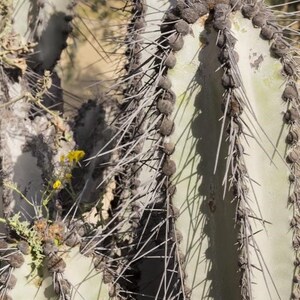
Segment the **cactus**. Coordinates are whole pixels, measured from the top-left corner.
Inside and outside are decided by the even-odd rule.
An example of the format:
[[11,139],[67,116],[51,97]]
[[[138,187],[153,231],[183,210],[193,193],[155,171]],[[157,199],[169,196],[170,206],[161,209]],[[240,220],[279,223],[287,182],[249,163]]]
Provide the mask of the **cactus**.
[[[1,98],[1,174],[0,299],[18,299],[24,295],[30,299],[300,299],[298,179],[299,136],[298,85],[298,52],[294,28],[280,24],[282,15],[275,13],[262,1],[223,0],[219,1],[179,0],[175,3],[162,0],[141,0],[121,1],[113,8],[119,10],[122,21],[119,39],[114,37],[114,43],[120,45],[114,78],[101,94],[85,103],[68,120],[64,112],[60,79],[55,69],[62,51],[66,46],[72,19],[80,18],[75,1],[6,1],[0,4]],[[79,5],[98,5],[90,0]],[[101,41],[93,42],[101,47]]]

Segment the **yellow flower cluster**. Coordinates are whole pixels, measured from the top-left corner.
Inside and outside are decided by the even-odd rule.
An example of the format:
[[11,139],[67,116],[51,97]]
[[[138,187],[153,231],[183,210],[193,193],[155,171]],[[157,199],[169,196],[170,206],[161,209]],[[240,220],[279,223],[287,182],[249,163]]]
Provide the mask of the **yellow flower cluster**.
[[[60,161],[62,164],[66,163],[66,165],[72,164],[76,164],[77,163],[84,158],[85,154],[86,153],[82,150],[71,150],[67,155],[63,155],[60,157]],[[52,188],[55,190],[61,189],[63,185],[62,181],[66,181],[65,180],[69,181],[72,179],[72,175],[71,173],[67,173],[58,177],[61,179],[58,179],[53,183]]]
[[60,157],[60,161],[63,162],[67,159],[69,162],[73,163],[73,162],[77,163],[81,160],[82,160],[85,155],[85,152],[82,150],[72,150],[66,155],[68,156],[63,155]]
[[74,162],[73,161],[77,163],[78,162],[83,159],[84,155],[85,157],[85,152],[81,150],[76,150],[74,151],[70,151],[68,155],[67,156],[67,157],[70,162]]
[[52,186],[54,190],[58,190],[62,185],[62,182],[60,180],[56,180],[53,184],[53,186]]

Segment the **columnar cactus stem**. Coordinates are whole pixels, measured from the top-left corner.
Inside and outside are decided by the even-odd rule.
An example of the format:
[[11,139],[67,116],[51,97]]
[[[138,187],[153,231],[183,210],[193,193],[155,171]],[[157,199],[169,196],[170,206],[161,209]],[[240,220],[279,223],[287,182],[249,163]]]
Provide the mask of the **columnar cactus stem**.
[[[289,297],[291,292],[288,284],[277,279],[281,271],[270,261],[274,254],[270,255],[270,248],[273,241],[277,245],[276,239],[286,238],[285,249],[280,249],[288,258],[281,270],[290,270],[290,276],[285,274],[285,280],[291,281],[293,267],[292,262],[293,256],[288,241],[292,236],[286,234],[290,211],[285,209],[287,203],[280,200],[288,197],[289,184],[285,177],[289,169],[284,161],[285,147],[284,133],[288,130],[281,122],[281,94],[284,87],[284,79],[280,77],[280,64],[263,54],[268,45],[259,38],[259,30],[249,28],[248,23],[239,17],[237,13],[228,18],[230,9],[224,4],[218,4],[214,7],[213,26],[218,32],[218,37],[216,42],[222,49],[219,59],[224,67],[225,72],[222,78],[222,84],[225,89],[223,96],[223,106],[224,114],[230,118],[227,126],[224,117],[221,133],[221,139],[228,125],[229,145],[225,173],[219,165],[217,169],[217,175],[224,172],[224,179],[225,191],[228,186],[232,188],[237,206],[235,215],[235,219],[240,230],[238,241],[238,247],[240,254],[238,261],[241,272],[240,286],[243,299],[251,299],[263,295],[272,299]],[[228,291],[225,283],[217,285],[218,280],[214,278],[212,296],[217,298],[234,291],[231,287]],[[220,199],[221,192],[217,197],[215,191],[211,192],[207,191],[208,205],[213,214],[218,214],[218,203],[215,198]],[[285,225],[275,226],[278,218],[273,221],[274,211],[270,215],[270,206],[274,207],[275,203],[279,206],[277,210],[281,212],[281,220]],[[270,181],[263,180],[257,166],[267,164],[263,168],[264,172],[270,169],[269,174]],[[268,125],[266,118],[268,113],[277,118],[278,128],[273,124]],[[196,297],[200,297],[206,290],[196,293],[200,286],[194,281],[196,287],[191,294]],[[212,260],[212,272],[215,264],[220,271],[221,264],[215,256]],[[220,152],[225,143],[220,140],[221,144],[217,147],[218,157],[222,157]],[[216,242],[220,241],[217,227],[214,227]],[[200,76],[201,80],[207,72],[200,66]],[[268,221],[274,224],[274,237],[268,225]],[[245,39],[252,39],[251,49],[247,49],[247,43]],[[208,166],[202,180],[202,185],[205,177],[211,171]],[[274,191],[274,182],[278,182],[278,190]],[[183,198],[182,193],[178,197],[175,193],[174,200]],[[242,11],[247,15],[247,4]],[[188,242],[188,238],[183,233],[184,241]],[[216,220],[221,221],[221,217],[217,215]],[[182,220],[188,217],[183,213]],[[201,227],[197,236],[201,236]],[[195,267],[195,263],[190,263],[191,267]],[[187,271],[189,275],[196,271]],[[184,68],[180,67],[181,75]],[[267,93],[270,99],[267,103]],[[259,103],[264,97],[264,103]],[[203,162],[214,160],[210,158]],[[278,98],[276,105],[273,101]],[[230,22],[234,22],[231,29]],[[259,181],[263,183],[258,187]],[[208,109],[203,105],[203,110]],[[226,211],[223,207],[222,214]],[[177,61],[183,60],[177,57]],[[268,78],[272,77],[272,83]],[[179,169],[179,175],[183,171]],[[214,177],[210,175],[210,181]],[[258,268],[259,272],[252,268]]]

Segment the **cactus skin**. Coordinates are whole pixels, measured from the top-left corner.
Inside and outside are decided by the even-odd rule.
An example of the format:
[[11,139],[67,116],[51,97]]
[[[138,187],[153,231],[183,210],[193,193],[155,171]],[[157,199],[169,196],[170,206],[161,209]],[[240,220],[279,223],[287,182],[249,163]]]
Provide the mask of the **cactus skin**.
[[[292,55],[296,51],[287,44],[278,26],[264,21],[273,15],[259,2],[235,1],[216,3],[206,1],[178,2],[170,6],[167,1],[148,1],[132,0],[129,5],[132,15],[126,38],[124,75],[116,81],[123,91],[119,107],[101,99],[83,106],[72,127],[46,106],[49,75],[45,70],[51,70],[56,64],[65,41],[72,1],[53,1],[45,6],[24,1],[25,12],[31,14],[31,24],[39,24],[27,37],[20,21],[5,29],[7,38],[14,29],[29,41],[38,42],[33,60],[10,60],[9,68],[18,72],[20,80],[10,74],[1,61],[2,104],[1,110],[6,119],[1,124],[2,181],[14,182],[28,200],[38,199],[33,207],[8,185],[4,185],[1,211],[7,223],[1,241],[0,298],[7,299],[9,295],[18,299],[25,288],[32,299],[110,299],[143,299],[147,297],[166,299],[299,299],[298,226],[298,114],[297,65]],[[69,172],[73,168],[61,166],[61,157],[74,149],[84,149],[89,158],[82,168],[73,170],[74,197],[65,189],[55,192],[47,210],[43,205],[43,188],[51,183],[53,190],[61,172]],[[26,232],[38,232],[37,223],[42,224],[46,216],[46,234],[54,225],[62,229],[54,240],[39,237],[37,244],[31,243],[31,253],[25,255],[25,265],[21,252],[29,252],[18,242],[27,238]],[[43,253],[43,284],[39,287],[27,283],[28,263],[34,262],[34,253]],[[21,211],[21,221],[28,219],[27,229],[18,231],[11,218]],[[85,278],[75,278],[73,269],[82,264],[89,275]],[[46,87],[42,94],[44,106],[37,102],[42,81]],[[13,50],[14,59],[24,58]],[[37,22],[43,13],[45,22]],[[286,109],[284,124],[281,112]],[[30,115],[41,107],[39,114]],[[21,98],[13,103],[8,103],[14,98]],[[52,8],[59,4],[58,13]],[[16,20],[25,20],[18,14]],[[288,200],[292,209],[287,208]]]

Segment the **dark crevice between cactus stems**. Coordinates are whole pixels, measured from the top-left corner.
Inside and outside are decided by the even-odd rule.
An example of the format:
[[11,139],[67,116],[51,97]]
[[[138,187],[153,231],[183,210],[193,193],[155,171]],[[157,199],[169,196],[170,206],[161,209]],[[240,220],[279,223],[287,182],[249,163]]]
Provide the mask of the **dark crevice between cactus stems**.
[[[75,126],[74,133],[80,149],[86,149],[88,157],[96,156],[80,170],[78,170],[74,183],[74,189],[80,193],[82,199],[81,204],[82,213],[91,215],[91,225],[98,225],[91,230],[85,238],[81,238],[80,250],[83,255],[88,256],[93,256],[95,269],[103,274],[103,282],[108,285],[110,298],[120,294],[121,289],[119,283],[114,283],[114,277],[118,275],[118,268],[121,263],[120,261],[121,249],[124,245],[121,237],[119,225],[121,221],[117,218],[112,220],[112,216],[116,216],[119,203],[117,204],[114,196],[116,181],[114,168],[118,155],[118,150],[114,150],[115,142],[111,140],[115,132],[111,125],[117,111],[112,98],[107,99],[104,95],[96,101],[90,101],[81,107]],[[70,238],[70,246],[77,243],[74,237],[79,235],[71,231]],[[97,156],[98,150],[105,147],[106,155]],[[85,124],[90,124],[89,128],[85,128]],[[71,225],[75,230],[77,225]]]
[[[71,217],[66,220],[68,227],[65,242],[67,246],[73,247],[80,244],[80,253],[88,257],[93,257],[95,271],[103,273],[103,281],[108,287],[108,292],[111,298],[120,292],[118,283],[113,284],[113,274],[117,277],[119,258],[121,249],[119,244],[122,240],[119,236],[119,220],[112,220],[112,215],[115,212],[112,205],[114,198],[115,182],[114,167],[116,159],[118,155],[117,150],[114,150],[115,142],[112,138],[115,130],[110,126],[114,119],[117,112],[116,101],[111,97],[104,95],[100,95],[97,100],[90,100],[80,108],[73,127],[75,141],[78,147],[85,152],[87,157],[95,157],[90,161],[82,161],[82,167],[72,171],[73,178],[71,184],[76,195],[80,195],[80,199],[78,205],[74,206],[74,199],[64,190],[59,194],[58,198],[63,200],[61,206],[63,212],[63,216],[67,214]],[[69,282],[59,276],[53,277],[54,287],[64,286],[58,282],[58,285],[55,280],[60,279],[67,288]],[[106,145],[105,149],[106,153],[98,156],[99,149],[102,149]]]
[[[85,157],[92,157],[113,137],[113,131],[109,124],[115,111],[114,99],[110,98],[108,105],[108,100],[104,95],[100,95],[97,100],[90,100],[82,105],[77,114],[73,125],[74,139],[76,144],[79,149],[85,152]],[[104,194],[108,183],[104,179],[109,168],[107,165],[111,163],[113,158],[112,149],[114,145],[111,144],[107,154],[95,158],[90,162],[82,162],[80,168],[75,168],[72,172],[72,177],[71,184],[75,194],[80,194],[81,199],[80,204],[80,208],[76,215],[86,212],[92,205],[97,205],[97,210],[106,220],[108,212],[107,205],[100,206],[104,203],[97,203],[100,195]],[[74,201],[67,191],[63,190],[58,196],[61,201],[64,212],[68,212],[72,206]]]
[[[133,256],[137,262],[131,265],[131,269],[125,270],[125,273],[133,284],[127,286],[127,298],[131,293],[139,295],[143,294],[146,290],[140,290],[138,276],[144,276],[145,270],[139,269],[139,265],[141,258],[147,253],[151,256],[154,255],[166,255],[161,249],[152,250],[157,248],[156,242],[153,242],[153,233],[150,232],[151,229],[158,225],[166,219],[164,208],[154,203],[143,212],[142,206],[139,202],[139,198],[144,196],[140,194],[134,189],[138,188],[139,182],[138,176],[143,168],[143,164],[139,166],[134,164],[129,164],[125,180],[129,185],[129,189],[123,189],[122,193],[130,191],[131,195],[125,195],[131,197],[136,200],[131,205],[131,211],[129,219],[132,224],[133,232],[132,241],[133,245],[137,244],[142,246],[135,247],[131,246],[128,252],[129,256]],[[129,27],[129,35],[138,37],[135,42],[130,44],[127,50],[129,61],[126,67],[129,71],[128,76],[128,86],[125,91],[125,99],[124,103],[129,113],[136,107],[136,118],[132,122],[129,129],[126,134],[126,138],[125,142],[129,141],[135,145],[134,150],[132,144],[124,151],[128,153],[132,152],[133,157],[142,154],[144,136],[143,124],[146,118],[149,118],[149,107],[142,111],[138,105],[142,98],[139,94],[146,93],[142,88],[143,77],[139,73],[141,66],[140,56],[135,53],[142,50],[141,36],[137,34],[143,30],[141,24],[145,21],[141,21],[145,12],[145,3],[138,1],[134,2],[135,8],[134,17],[132,23]],[[164,267],[164,259],[156,260],[151,260],[154,265],[153,269],[156,273],[159,281],[159,276],[163,271]],[[154,61],[153,65],[160,69],[161,62]],[[134,36],[130,33],[130,26],[134,30]],[[162,212],[160,213],[153,213],[154,208]],[[155,108],[151,107],[151,111],[155,114]],[[151,81],[155,82],[158,77],[154,77]],[[165,229],[161,228],[159,231],[163,233]],[[160,289],[155,287],[159,284],[154,285],[154,289],[159,290]],[[125,103],[128,96],[129,104]],[[121,194],[120,198],[123,198],[123,202],[125,197]],[[151,215],[151,222],[147,222]],[[134,188],[130,190],[130,185]],[[150,272],[148,267],[146,272]],[[154,105],[150,103],[150,107]],[[132,109],[128,109],[131,105]],[[156,138],[154,133],[153,137]],[[140,219],[142,216],[142,222]],[[137,257],[136,253],[139,253]]]
[[[146,11],[146,6],[143,1],[137,0],[126,3],[131,8],[132,18],[128,25],[125,41],[126,48],[125,53],[127,61],[124,67],[126,74],[120,80],[123,87],[123,98],[120,103],[119,112],[113,124],[119,131],[115,138],[115,146],[120,149],[118,151],[116,164],[114,173],[116,182],[116,187],[111,209],[111,215],[116,217],[109,227],[113,236],[109,246],[120,250],[122,254],[121,260],[115,254],[111,257],[110,262],[112,267],[115,271],[111,275],[112,282],[117,283],[120,288],[116,291],[117,295],[120,299],[134,299],[134,293],[136,293],[136,280],[139,276],[138,271],[129,266],[128,268],[128,262],[132,256],[132,250],[133,236],[136,231],[140,208],[138,201],[139,196],[137,192],[140,183],[138,177],[140,167],[136,163],[136,157],[140,156],[143,145],[143,130],[142,125],[144,116],[144,112],[139,106],[143,95],[142,86],[143,74],[141,58],[142,47],[143,47],[141,34],[144,30],[145,24],[144,15]],[[127,124],[126,120],[130,120]],[[119,259],[114,260],[114,257]],[[130,163],[123,163],[127,161]]]

